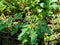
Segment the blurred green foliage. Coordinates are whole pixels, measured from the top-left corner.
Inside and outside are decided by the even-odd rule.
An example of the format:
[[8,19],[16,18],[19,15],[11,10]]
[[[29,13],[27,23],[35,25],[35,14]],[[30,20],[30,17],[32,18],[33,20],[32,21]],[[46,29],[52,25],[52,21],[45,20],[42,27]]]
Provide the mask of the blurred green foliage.
[[[18,39],[21,43],[21,45],[29,45],[27,44],[32,45],[37,45],[40,43],[37,41],[40,41],[38,40],[43,41],[41,40],[40,39],[44,38],[49,41],[50,40],[52,40],[53,35],[52,37],[54,30],[60,29],[59,28],[59,23],[60,25],[59,20],[60,22],[59,17],[57,14],[59,14],[60,9],[58,8],[60,7],[59,3],[60,1],[56,0],[0,0],[0,32],[3,32],[1,33],[8,31],[11,36],[15,36],[13,35],[17,34],[17,41]],[[52,23],[50,24],[52,24],[52,28],[49,28],[48,24]],[[45,36],[46,33],[46,38]],[[50,35],[52,36],[49,36]]]

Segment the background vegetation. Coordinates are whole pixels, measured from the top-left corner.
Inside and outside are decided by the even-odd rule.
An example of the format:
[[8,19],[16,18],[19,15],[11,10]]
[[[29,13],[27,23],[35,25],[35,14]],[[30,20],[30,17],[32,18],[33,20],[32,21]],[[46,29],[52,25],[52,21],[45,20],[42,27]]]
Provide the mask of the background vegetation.
[[0,45],[60,45],[60,0],[0,0]]

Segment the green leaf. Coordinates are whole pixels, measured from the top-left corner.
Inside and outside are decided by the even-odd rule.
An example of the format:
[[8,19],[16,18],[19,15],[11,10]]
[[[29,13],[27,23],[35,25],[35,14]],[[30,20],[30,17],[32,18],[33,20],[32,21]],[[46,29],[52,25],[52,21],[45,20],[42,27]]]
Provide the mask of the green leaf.
[[7,23],[6,21],[7,26],[8,24],[12,24],[12,18],[8,18]]
[[0,32],[4,30],[2,29],[4,29],[8,26],[5,24],[0,24]]
[[25,7],[25,10],[29,10],[31,8],[29,7]]
[[39,38],[41,39],[45,37],[44,36],[41,32],[38,31],[37,33]]
[[18,31],[18,25],[15,25],[11,32],[11,36],[15,35]]
[[50,36],[52,32],[51,33],[51,29],[50,31],[47,25],[45,21],[44,23],[43,20],[40,25],[37,26],[36,30],[37,30],[43,33],[48,33]]
[[18,40],[20,40],[21,41],[23,37],[26,33],[28,30],[28,28],[23,28],[22,31],[18,36]]
[[57,0],[51,0],[51,2],[57,2]]
[[22,3],[26,2],[24,1],[26,0],[21,0]]
[[31,37],[31,43],[32,45],[36,44],[37,40],[37,35],[35,31],[33,30],[31,30],[30,39]]
[[26,28],[30,25],[28,24],[24,24],[23,23],[22,28]]
[[31,4],[32,4],[33,0],[28,0],[28,3]]
[[40,3],[40,6],[43,8],[45,8],[45,3]]
[[4,21],[0,20],[0,24],[4,23],[2,22]]
[[24,38],[22,42],[23,44],[29,41],[26,39],[28,38]]
[[45,37],[45,41],[55,40],[54,39],[52,34],[51,36],[47,36]]
[[21,41],[22,39],[22,35],[23,37],[24,33],[20,33],[18,36],[18,40]]
[[0,3],[0,11],[4,11],[2,10],[6,9],[6,5],[4,5],[1,1]]
[[56,8],[59,6],[55,3],[53,3],[50,7],[55,9]]
[[15,20],[22,19],[22,17],[21,13],[16,13],[14,16],[14,18]]

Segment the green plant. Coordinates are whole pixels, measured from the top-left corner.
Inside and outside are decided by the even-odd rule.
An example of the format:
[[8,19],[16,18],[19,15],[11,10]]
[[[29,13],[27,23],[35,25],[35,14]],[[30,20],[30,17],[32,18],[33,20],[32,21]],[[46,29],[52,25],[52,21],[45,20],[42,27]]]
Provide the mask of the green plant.
[[[46,32],[47,36],[52,34],[52,32],[48,25],[48,22],[50,22],[50,19],[54,19],[52,17],[56,18],[55,17],[55,16],[56,15],[52,16],[53,14],[50,12],[54,12],[54,13],[58,11],[56,10],[60,8],[56,7],[59,6],[56,2],[58,1],[56,0],[1,0],[0,3],[0,14],[1,12],[0,21],[0,32],[1,32],[5,31],[3,32],[8,31],[11,36],[15,36],[13,35],[18,34],[17,39],[18,40],[21,42],[21,45],[38,45],[41,40],[42,39],[43,39],[42,42],[44,40],[45,34]],[[46,39],[49,40],[50,40],[50,38]],[[19,30],[20,32],[21,33],[18,32]]]

